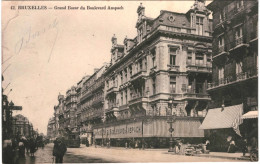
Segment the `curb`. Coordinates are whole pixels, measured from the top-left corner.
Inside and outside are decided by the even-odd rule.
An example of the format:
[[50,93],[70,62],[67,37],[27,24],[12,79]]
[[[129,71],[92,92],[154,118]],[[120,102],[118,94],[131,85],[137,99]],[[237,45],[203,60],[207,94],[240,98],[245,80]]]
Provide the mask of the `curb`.
[[241,160],[250,161],[250,158],[248,157],[249,158],[245,157],[231,157],[217,156],[209,156],[199,155],[195,155],[193,156],[201,157],[214,158],[230,159],[235,160]]

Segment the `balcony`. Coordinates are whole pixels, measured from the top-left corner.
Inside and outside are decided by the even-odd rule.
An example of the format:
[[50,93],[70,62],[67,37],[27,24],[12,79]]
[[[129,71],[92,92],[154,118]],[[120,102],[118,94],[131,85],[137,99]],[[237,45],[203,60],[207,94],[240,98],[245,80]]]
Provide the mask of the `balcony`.
[[109,94],[118,92],[119,90],[117,86],[114,86],[110,88],[107,90],[107,96]]
[[235,42],[234,42],[230,45],[234,48],[232,48],[228,51],[232,52],[236,52],[241,50],[249,46],[249,45],[245,43],[245,38],[244,37],[240,37],[236,39]]
[[109,104],[108,110],[107,108],[106,113],[116,111],[119,109],[118,105],[114,104],[110,105]]
[[248,70],[248,72],[243,72],[233,75],[229,76],[225,78],[220,79],[217,81],[213,83],[208,83],[208,89],[207,89],[208,91],[213,90],[217,88],[228,86],[234,84],[241,82],[247,81],[247,80],[251,79],[256,78],[258,77],[258,73],[257,69],[250,69],[252,70]]
[[212,73],[212,66],[210,65],[199,65],[197,64],[193,65],[189,64],[185,67],[187,68],[187,72],[194,72],[198,73],[196,72],[207,73]]
[[93,100],[92,105],[93,106],[97,106],[95,105],[102,104],[104,101],[104,97],[102,96],[100,97],[99,97]]
[[227,55],[227,53],[225,49],[225,47],[226,46],[223,45],[219,46],[218,51],[218,53],[217,54],[213,56],[213,60],[214,59],[221,57],[225,55]]
[[258,45],[258,31],[257,30],[259,29],[257,29],[253,32],[251,32],[250,39],[250,44],[256,46]]
[[139,70],[134,74],[131,76],[131,81],[135,81],[136,80],[147,76],[147,72],[146,69],[143,69]]
[[180,68],[180,66],[174,65],[168,65],[166,66],[170,69],[167,70],[175,72],[179,72]]
[[137,103],[148,102],[148,98],[144,96],[134,96],[129,102],[129,106],[137,104]]
[[188,93],[184,93],[182,97],[182,99],[187,99],[187,100],[191,99],[196,100],[211,100],[210,96],[208,94],[202,93],[196,93],[186,92]]

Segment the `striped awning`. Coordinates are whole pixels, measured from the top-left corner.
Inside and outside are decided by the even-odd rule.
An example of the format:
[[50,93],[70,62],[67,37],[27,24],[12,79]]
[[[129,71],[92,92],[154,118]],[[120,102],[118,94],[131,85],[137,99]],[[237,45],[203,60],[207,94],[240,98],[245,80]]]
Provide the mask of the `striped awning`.
[[249,119],[258,118],[258,111],[250,111],[248,112],[242,116],[242,119]]
[[242,116],[243,108],[243,104],[239,104],[239,105],[224,107],[224,111],[222,108],[209,109],[209,110],[202,124],[199,128],[200,129],[216,129],[231,128],[233,123],[235,120],[236,119]]

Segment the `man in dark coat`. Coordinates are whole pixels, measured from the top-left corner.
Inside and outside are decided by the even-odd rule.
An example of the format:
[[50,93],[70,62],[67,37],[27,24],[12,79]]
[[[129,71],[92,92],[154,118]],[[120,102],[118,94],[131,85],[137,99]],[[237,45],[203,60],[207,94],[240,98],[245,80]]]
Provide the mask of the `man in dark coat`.
[[63,157],[65,154],[67,150],[67,148],[64,142],[63,142],[59,139],[57,139],[56,143],[54,145],[53,152],[53,156],[55,156],[55,162],[58,163],[63,163]]

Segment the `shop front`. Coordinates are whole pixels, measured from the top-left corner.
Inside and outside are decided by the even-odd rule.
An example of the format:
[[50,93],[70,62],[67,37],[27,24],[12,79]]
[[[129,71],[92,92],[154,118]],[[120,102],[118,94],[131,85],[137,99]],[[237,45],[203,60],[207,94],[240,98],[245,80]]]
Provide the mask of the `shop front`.
[[[93,132],[96,142],[96,144],[100,145],[109,146],[127,147],[138,148],[145,147],[150,148],[169,147],[169,139],[171,135],[169,131],[170,125],[167,117],[155,117],[157,118],[149,117],[145,117],[142,119],[129,121],[124,123],[96,128],[95,127]],[[193,117],[177,117],[172,124],[174,130],[173,134],[173,138],[182,138],[186,141],[190,143],[195,142],[201,142],[204,135],[204,130],[200,130],[199,127],[201,124],[201,119]]]
[[243,121],[242,117],[243,111],[243,104],[238,104],[240,105],[237,105],[225,107],[210,109],[209,110],[202,124],[199,128],[205,130],[205,136],[210,142],[210,151],[225,152],[227,152],[231,141],[234,141],[237,147],[239,148],[245,134],[243,128]]

